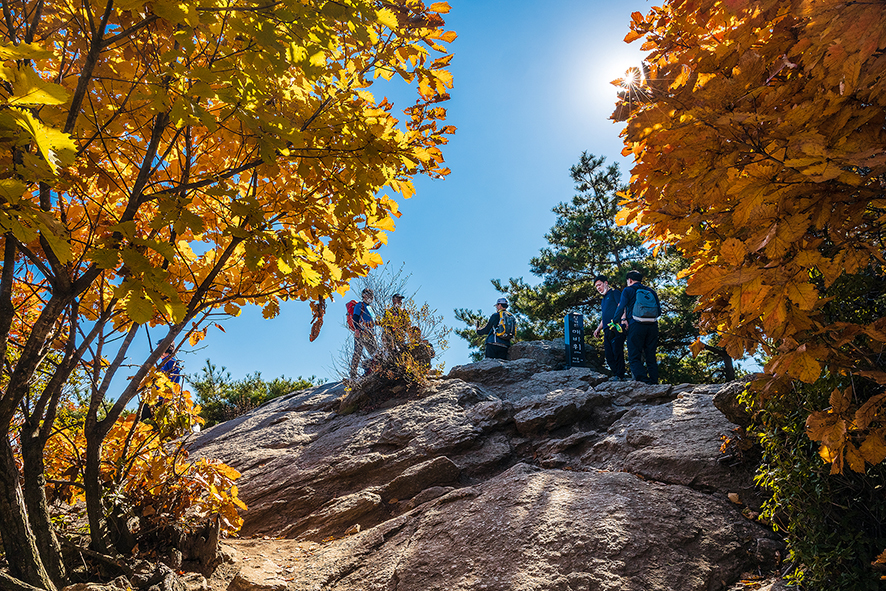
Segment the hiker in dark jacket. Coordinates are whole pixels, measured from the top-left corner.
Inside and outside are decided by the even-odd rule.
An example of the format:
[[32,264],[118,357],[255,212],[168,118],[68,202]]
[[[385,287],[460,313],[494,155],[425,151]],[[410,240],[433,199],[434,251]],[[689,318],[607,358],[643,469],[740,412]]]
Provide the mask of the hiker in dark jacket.
[[627,273],[627,286],[622,292],[620,300],[613,316],[620,319],[625,314],[628,324],[627,335],[626,339],[630,371],[634,380],[651,384],[658,384],[658,369],[656,355],[658,340],[658,328],[657,319],[642,319],[636,316],[635,306],[638,289],[648,290],[654,297],[655,303],[660,313],[660,303],[654,290],[642,284],[642,275],[639,271],[633,270]]
[[374,292],[368,288],[361,291],[362,301],[354,305],[352,317],[354,328],[354,349],[350,369],[350,379],[356,378],[365,347],[370,356],[375,356],[377,348],[374,331],[374,321],[369,306],[374,298]]
[[490,359],[502,359],[506,360],[508,357],[508,349],[510,345],[510,339],[506,339],[496,336],[496,328],[500,323],[501,319],[500,314],[505,313],[508,306],[507,298],[499,298],[495,306],[497,311],[491,315],[486,325],[481,328],[477,325],[476,329],[477,335],[487,335],[485,350],[485,358]]
[[[625,331],[626,323],[622,317],[616,321],[614,314],[620,300],[621,292],[617,289],[610,287],[608,279],[605,275],[596,275],[594,286],[603,297],[601,308],[601,320],[593,334],[596,339],[602,334],[603,338],[605,359],[613,374],[612,381],[624,381],[625,371],[624,345],[626,337]],[[625,326],[621,326],[624,321]]]

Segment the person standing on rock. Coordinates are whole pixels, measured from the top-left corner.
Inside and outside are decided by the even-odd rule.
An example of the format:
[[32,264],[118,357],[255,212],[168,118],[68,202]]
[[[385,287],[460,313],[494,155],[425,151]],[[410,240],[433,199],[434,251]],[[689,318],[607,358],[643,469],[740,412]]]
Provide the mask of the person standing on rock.
[[610,287],[608,279],[605,275],[596,275],[594,286],[603,297],[601,308],[601,320],[593,335],[597,339],[602,332],[603,338],[605,360],[614,374],[612,380],[617,381],[623,381],[625,377],[624,345],[626,337],[622,324],[625,320],[621,317],[616,323],[614,314],[621,297],[621,291]]
[[485,351],[485,359],[507,359],[509,346],[515,333],[516,321],[513,315],[507,311],[508,303],[506,298],[499,298],[495,306],[497,311],[491,315],[486,325],[481,328],[478,323],[476,329],[477,335],[487,335]]
[[354,379],[357,375],[364,348],[365,348],[371,357],[376,354],[377,347],[374,332],[374,321],[369,306],[373,302],[374,292],[367,288],[362,291],[362,301],[357,303],[353,309],[352,318],[354,329],[354,349],[350,369],[350,378]]
[[651,384],[658,384],[658,369],[656,355],[658,340],[658,318],[661,314],[660,302],[655,291],[642,283],[643,274],[635,269],[627,273],[627,287],[622,291],[619,303],[613,314],[614,318],[620,318],[625,314],[628,324],[626,336],[629,366],[634,380]]
[[394,294],[392,298],[391,306],[385,310],[379,323],[382,328],[382,342],[384,355],[389,356],[394,356],[399,353],[405,348],[408,337],[411,324],[409,315],[403,307],[403,296],[399,294]]

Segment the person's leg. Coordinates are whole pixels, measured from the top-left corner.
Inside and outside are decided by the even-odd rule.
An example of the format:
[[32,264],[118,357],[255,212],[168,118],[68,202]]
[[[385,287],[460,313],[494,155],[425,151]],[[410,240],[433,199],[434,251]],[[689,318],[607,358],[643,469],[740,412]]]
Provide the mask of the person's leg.
[[363,345],[366,349],[370,357],[375,357],[378,348],[374,333],[370,332],[366,332],[362,334],[361,338],[363,342]]
[[362,339],[355,334],[354,341],[354,350],[351,362],[350,371],[350,378],[353,379],[357,376],[360,362],[362,358],[363,348]]
[[613,335],[612,342],[614,366],[610,366],[617,377],[624,380],[625,374],[625,364],[624,347],[626,336],[625,332],[614,332]]
[[658,340],[658,327],[657,323],[651,323],[648,327],[644,345],[644,352],[646,360],[646,364],[648,371],[649,383],[654,384],[658,383],[658,369],[656,355]]
[[646,371],[642,358],[643,330],[639,322],[634,322],[628,327],[627,336],[627,345],[629,365],[633,380],[644,382],[648,381],[648,377]]
[[[604,356],[607,366],[612,370],[614,375],[618,376],[616,370],[616,366],[614,338],[615,333],[606,328],[603,331]],[[622,366],[622,373],[624,368]]]
[[486,348],[486,359],[499,359],[506,360],[507,356],[508,348],[501,346],[487,343]]

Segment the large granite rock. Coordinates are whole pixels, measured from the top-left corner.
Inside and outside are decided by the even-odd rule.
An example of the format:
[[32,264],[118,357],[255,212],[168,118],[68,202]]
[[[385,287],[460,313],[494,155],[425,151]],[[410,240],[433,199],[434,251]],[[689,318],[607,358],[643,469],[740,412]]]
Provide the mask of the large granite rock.
[[297,571],[289,588],[300,591],[465,591],[483,589],[488,591],[608,589],[626,591],[696,591],[725,588],[725,581],[735,581],[747,566],[759,542],[772,536],[766,529],[741,517],[730,502],[684,488],[646,481],[627,473],[548,471],[520,464],[480,485],[456,490],[378,527],[317,550],[310,564]]
[[500,399],[515,401],[525,397],[544,395],[554,390],[570,388],[586,388],[604,382],[608,377],[586,368],[576,368],[556,370],[545,370],[543,365],[533,359],[526,358],[509,361],[488,359],[478,362],[452,368],[447,377],[451,379],[460,379],[477,385],[490,394]]
[[565,342],[561,339],[551,341],[523,341],[515,343],[509,347],[508,356],[509,360],[528,359],[533,359],[542,367],[551,370],[557,370],[566,368],[566,353]]
[[690,392],[680,394],[670,403],[645,406],[634,406],[611,426],[605,436],[595,443],[582,458],[582,462],[605,469],[631,472],[652,480],[681,485],[699,490],[716,491],[725,495],[731,492],[739,494],[743,502],[758,506],[760,502],[759,495],[753,484],[751,467],[732,467],[723,461],[724,457],[720,450],[721,436],[730,434],[734,427],[714,405],[710,387],[702,386]]
[[[335,542],[319,545],[288,580],[288,589],[369,590],[458,589],[650,589],[723,590],[745,569],[756,568],[757,540],[775,538],[768,530],[740,515],[741,507],[727,500],[727,492],[753,495],[749,468],[734,469],[720,461],[720,436],[733,428],[711,402],[719,388],[603,382],[603,376],[587,369],[549,370],[533,358],[510,361],[489,360],[455,368],[420,397],[377,394],[388,401],[374,410],[342,415],[336,412],[345,391],[340,385],[330,384],[278,398],[244,416],[201,433],[191,452],[221,459],[241,471],[240,495],[248,505],[242,536],[288,537],[305,543],[336,538]],[[237,588],[248,588],[241,575]]]

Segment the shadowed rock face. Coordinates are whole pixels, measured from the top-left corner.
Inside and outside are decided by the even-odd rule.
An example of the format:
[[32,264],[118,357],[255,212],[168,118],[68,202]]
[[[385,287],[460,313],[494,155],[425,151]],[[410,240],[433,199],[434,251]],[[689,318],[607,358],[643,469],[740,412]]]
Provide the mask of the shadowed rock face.
[[334,412],[345,390],[338,384],[326,385],[275,399],[249,414],[203,432],[191,448],[197,454],[221,459],[241,471],[240,494],[248,506],[242,536],[263,535],[316,541],[360,528],[360,532],[322,546],[289,585],[288,589],[358,590],[511,590],[646,589],[723,590],[754,564],[758,543],[771,544],[772,533],[741,515],[740,508],[726,499],[734,491],[747,503],[754,495],[748,469],[736,472],[720,462],[720,436],[734,428],[711,402],[720,386],[677,386],[603,382],[604,376],[586,369],[551,370],[530,358],[506,362],[491,360],[455,368],[419,398],[392,399],[380,409],[343,416]]

